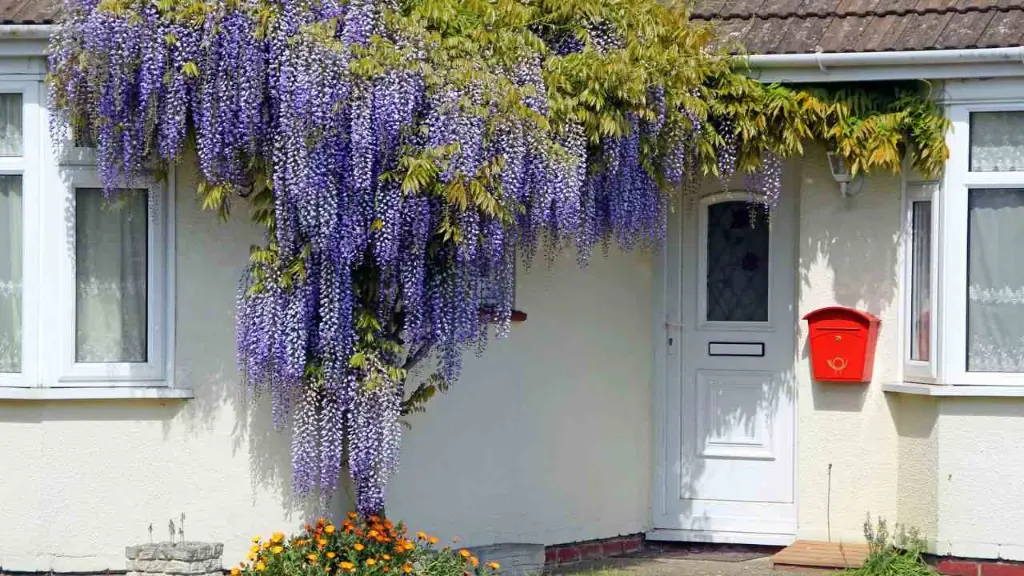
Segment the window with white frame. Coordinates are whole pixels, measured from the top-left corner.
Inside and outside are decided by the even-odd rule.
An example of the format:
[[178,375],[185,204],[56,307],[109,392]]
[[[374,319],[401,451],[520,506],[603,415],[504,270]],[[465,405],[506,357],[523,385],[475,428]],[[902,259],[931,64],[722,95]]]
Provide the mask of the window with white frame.
[[147,387],[168,385],[166,303],[168,247],[164,206],[167,193],[155,175],[113,191],[103,191],[88,151],[67,149],[68,154],[55,155],[47,134],[48,115],[42,104],[44,91],[42,82],[0,83],[0,387]]
[[940,188],[938,183],[911,183],[906,186],[904,250],[904,377],[909,380],[982,386],[1024,386],[1024,107],[970,103],[949,106],[953,129],[948,141],[951,153]]

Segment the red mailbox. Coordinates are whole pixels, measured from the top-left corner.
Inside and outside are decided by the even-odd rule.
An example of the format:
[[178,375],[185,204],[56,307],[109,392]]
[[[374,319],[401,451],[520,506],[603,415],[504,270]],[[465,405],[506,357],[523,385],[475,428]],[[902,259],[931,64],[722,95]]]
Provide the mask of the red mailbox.
[[865,383],[871,381],[873,368],[875,348],[880,320],[871,314],[851,308],[834,306],[819,309],[811,312],[804,316],[809,326],[810,357],[814,379],[819,381],[836,382]]

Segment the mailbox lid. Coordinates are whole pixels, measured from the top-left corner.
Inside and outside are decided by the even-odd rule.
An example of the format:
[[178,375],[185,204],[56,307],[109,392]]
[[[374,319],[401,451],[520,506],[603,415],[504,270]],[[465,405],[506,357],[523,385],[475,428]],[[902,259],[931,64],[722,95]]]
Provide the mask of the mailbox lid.
[[867,312],[851,308],[839,306],[831,306],[815,310],[805,315],[803,319],[807,321],[812,329],[836,329],[871,328],[877,327],[880,322],[879,318]]

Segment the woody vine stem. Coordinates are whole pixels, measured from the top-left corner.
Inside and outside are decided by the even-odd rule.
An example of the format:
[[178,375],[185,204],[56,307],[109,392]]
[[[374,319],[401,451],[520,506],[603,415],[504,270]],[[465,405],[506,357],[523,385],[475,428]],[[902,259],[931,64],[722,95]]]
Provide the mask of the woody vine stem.
[[90,134],[97,147],[100,178],[109,194],[151,170],[164,170],[195,148],[202,180],[198,193],[204,206],[225,216],[240,203],[267,232],[265,243],[254,247],[238,293],[237,342],[239,364],[251,391],[270,395],[275,424],[292,427],[293,484],[297,493],[333,492],[345,467],[357,487],[357,508],[366,515],[383,509],[386,481],[398,465],[402,418],[457,381],[466,349],[482,351],[490,334],[509,332],[515,263],[572,247],[585,266],[596,246],[653,249],[665,239],[666,215],[708,176],[725,180],[743,172],[752,200],[769,208],[779,199],[782,158],[801,154],[807,140],[825,140],[845,157],[853,170],[898,170],[906,153],[923,172],[937,172],[946,156],[946,121],[922,85],[802,87],[765,86],[748,78],[725,49],[712,48],[714,29],[690,21],[682,3],[636,0],[64,0],[62,21],[49,49],[54,142],[66,141],[69,130]]

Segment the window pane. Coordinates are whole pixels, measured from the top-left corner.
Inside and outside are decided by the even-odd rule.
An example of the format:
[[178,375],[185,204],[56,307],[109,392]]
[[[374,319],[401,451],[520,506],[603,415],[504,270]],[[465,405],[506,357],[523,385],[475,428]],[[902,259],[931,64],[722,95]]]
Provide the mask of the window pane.
[[22,156],[22,94],[0,94],[0,157]]
[[970,171],[978,172],[1024,171],[1024,112],[976,112],[970,114]]
[[976,189],[970,191],[969,202],[968,290],[968,330],[967,363],[969,372],[1024,372],[1024,252],[1021,248],[1024,244],[1024,189]]
[[21,369],[22,288],[22,201],[21,176],[3,174],[0,178],[0,373],[19,373]]
[[763,322],[768,321],[769,272],[769,225],[767,216],[763,210],[744,201],[731,201],[714,204],[708,207],[707,244],[707,301],[706,320],[711,321]]
[[911,296],[911,360],[926,361],[930,360],[930,332],[932,306],[930,277],[931,273],[931,201],[919,201],[913,203],[912,210]]
[[109,202],[101,189],[77,189],[76,194],[76,361],[82,363],[123,362],[147,362],[147,285],[148,245],[147,190],[122,190]]

